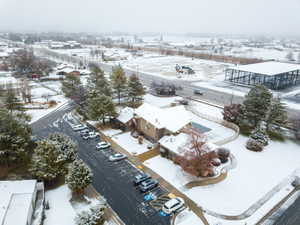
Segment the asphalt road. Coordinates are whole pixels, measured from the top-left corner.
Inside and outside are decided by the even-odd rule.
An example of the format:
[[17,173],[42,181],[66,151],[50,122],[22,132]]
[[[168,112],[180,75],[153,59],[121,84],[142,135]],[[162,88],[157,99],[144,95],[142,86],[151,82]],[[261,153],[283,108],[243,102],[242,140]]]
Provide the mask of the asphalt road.
[[73,131],[70,126],[70,121],[68,117],[69,112],[74,108],[74,104],[70,103],[32,124],[33,134],[39,138],[43,138],[54,132],[61,132],[69,136],[78,143],[79,149],[79,157],[87,163],[92,170],[94,175],[93,182],[93,186],[100,194],[104,196],[112,208],[127,225],[166,225],[170,224],[170,218],[162,216],[147,203],[143,200],[143,196],[132,183],[133,178],[139,171],[129,161],[125,160],[118,162],[109,162],[107,158],[115,152],[111,149],[103,150],[96,150],[95,147],[96,143],[100,140],[99,138],[86,141],[82,139],[78,133]]
[[294,203],[277,219],[273,225],[300,225],[300,197],[298,197]]

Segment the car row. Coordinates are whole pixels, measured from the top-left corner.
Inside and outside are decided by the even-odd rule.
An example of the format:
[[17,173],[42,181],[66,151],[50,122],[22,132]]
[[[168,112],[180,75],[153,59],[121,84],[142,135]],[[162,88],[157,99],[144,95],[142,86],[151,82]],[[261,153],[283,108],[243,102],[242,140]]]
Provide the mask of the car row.
[[137,185],[141,193],[144,193],[153,189],[158,186],[158,181],[154,179],[152,179],[150,175],[145,173],[143,173],[135,176],[133,182],[136,187]]
[[[146,173],[142,173],[140,174],[139,174],[134,177],[133,184],[139,188],[140,192],[144,193],[152,190],[159,185],[158,181],[154,179],[152,179],[150,175]],[[184,201],[183,199],[179,197],[175,197],[164,203],[163,207],[162,205],[162,210],[165,214],[169,214],[174,213],[178,211],[184,207]]]

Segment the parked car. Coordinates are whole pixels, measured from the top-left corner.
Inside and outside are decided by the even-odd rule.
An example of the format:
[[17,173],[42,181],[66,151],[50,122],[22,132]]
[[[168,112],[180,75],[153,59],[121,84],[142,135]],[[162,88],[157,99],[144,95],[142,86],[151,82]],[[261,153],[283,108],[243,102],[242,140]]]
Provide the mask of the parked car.
[[74,129],[78,127],[81,127],[83,125],[81,124],[75,124],[77,125],[72,124],[71,126],[73,130]]
[[158,186],[158,181],[153,179],[149,179],[144,181],[139,185],[140,192],[144,193],[151,190],[156,187]]
[[143,182],[151,178],[152,177],[148,174],[144,173],[143,174],[139,174],[134,177],[134,182],[133,180],[134,185],[138,185]]
[[90,130],[89,132],[89,129],[86,129],[82,130],[79,132],[81,136],[86,135],[84,134],[89,134]]
[[79,125],[81,126],[77,126],[72,129],[75,131],[79,131],[87,129],[87,126],[83,125]]
[[99,142],[98,144],[97,142],[96,149],[103,149],[108,148],[112,145],[110,143],[104,142]]
[[82,138],[85,140],[88,140],[89,138],[89,134],[85,134],[83,136],[82,134]]
[[90,139],[97,138],[95,137],[99,136],[99,134],[93,131],[94,132],[89,132],[89,134],[88,134]]
[[112,155],[109,157],[109,161],[114,162],[115,161],[119,161],[124,159],[128,157],[127,156],[119,153],[115,153],[117,154]]
[[203,95],[204,93],[202,91],[198,90],[194,90],[194,94],[199,95]]
[[183,208],[184,204],[185,204],[183,199],[179,197],[175,197],[177,198],[174,198],[168,201],[163,205],[162,210],[164,213],[169,214],[174,213],[178,210],[182,208]]

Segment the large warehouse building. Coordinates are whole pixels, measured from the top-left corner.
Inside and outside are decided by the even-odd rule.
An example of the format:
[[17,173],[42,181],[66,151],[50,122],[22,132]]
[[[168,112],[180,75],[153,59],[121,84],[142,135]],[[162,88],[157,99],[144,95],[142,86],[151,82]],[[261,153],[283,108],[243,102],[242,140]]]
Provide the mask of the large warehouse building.
[[227,68],[225,72],[225,80],[234,83],[251,86],[260,84],[265,86],[271,89],[276,90],[282,89],[300,84],[300,65],[296,64],[291,64],[271,61],[269,62],[258,63]]

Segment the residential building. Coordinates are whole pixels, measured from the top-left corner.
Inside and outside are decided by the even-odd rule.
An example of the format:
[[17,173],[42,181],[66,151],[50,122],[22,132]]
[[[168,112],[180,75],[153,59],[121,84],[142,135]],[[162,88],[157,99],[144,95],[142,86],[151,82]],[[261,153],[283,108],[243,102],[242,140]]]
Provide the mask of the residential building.
[[38,220],[39,223],[42,218],[44,198],[44,188],[43,183],[38,182],[35,180],[22,180],[18,181],[0,181],[0,225],[31,225],[34,220]]

